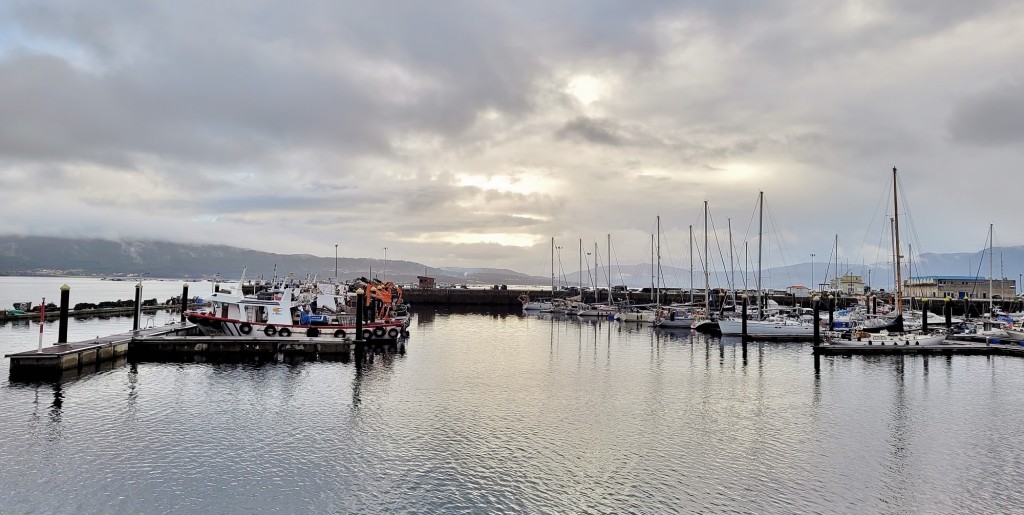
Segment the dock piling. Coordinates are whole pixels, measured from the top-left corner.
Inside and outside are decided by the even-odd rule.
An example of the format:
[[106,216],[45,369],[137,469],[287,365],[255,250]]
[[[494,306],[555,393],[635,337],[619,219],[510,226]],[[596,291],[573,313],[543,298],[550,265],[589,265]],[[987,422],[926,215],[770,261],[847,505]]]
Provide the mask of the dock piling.
[[827,306],[829,310],[828,319],[828,330],[830,331],[834,330],[834,312],[836,304],[836,298],[829,293],[827,296]]
[[922,332],[927,334],[928,330],[928,317],[929,313],[928,306],[928,298],[921,298],[922,320]]
[[944,312],[945,319],[945,323],[947,330],[951,329],[952,323],[952,299],[948,295],[945,299]]
[[37,352],[42,353],[42,348],[43,332],[45,320],[45,312],[46,304],[45,297],[43,297],[40,307],[39,334]]
[[747,294],[743,293],[741,297],[742,298],[741,317],[741,334],[742,340],[745,344],[748,338],[747,323],[748,299]]
[[66,284],[60,286],[61,296],[59,316],[58,337],[57,344],[67,344],[67,338],[68,322],[69,308],[70,286]]
[[357,346],[363,342],[362,334],[363,324],[363,312],[365,308],[364,304],[365,302],[365,293],[362,287],[356,290],[356,305],[358,306],[356,310],[356,328],[355,341]]
[[133,331],[138,331],[140,324],[141,308],[142,284],[141,281],[135,285],[135,300],[133,316]]
[[186,319],[185,311],[188,309],[188,294],[189,286],[187,282],[183,284],[180,306],[181,308],[180,321],[185,323]]
[[817,295],[812,298],[813,310],[813,345],[818,347],[821,343],[820,332],[820,301]]

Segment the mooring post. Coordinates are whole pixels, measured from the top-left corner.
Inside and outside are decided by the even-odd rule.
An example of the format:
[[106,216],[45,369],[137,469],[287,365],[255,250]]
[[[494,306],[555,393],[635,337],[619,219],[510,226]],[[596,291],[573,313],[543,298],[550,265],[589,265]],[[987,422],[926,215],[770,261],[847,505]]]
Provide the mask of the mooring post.
[[928,308],[928,299],[922,297],[921,301],[922,317],[922,332],[927,334],[928,330],[928,318],[929,313]]
[[135,285],[135,302],[134,306],[133,327],[133,331],[137,331],[139,329],[141,313],[141,307],[142,285],[141,281]]
[[356,292],[356,302],[357,306],[356,313],[356,331],[355,340],[357,344],[357,348],[362,343],[363,315],[363,310],[365,309],[364,302],[364,290],[360,287]]
[[61,300],[59,316],[58,338],[57,343],[60,344],[67,344],[67,334],[69,307],[70,285],[65,284],[60,287],[61,295]]
[[836,299],[831,294],[827,294],[827,305],[829,310],[828,319],[828,330],[830,331],[834,330],[834,317],[835,303]]
[[964,318],[965,320],[969,318],[970,316],[970,302],[969,297],[964,297]]
[[948,331],[952,327],[952,299],[948,295],[945,299],[944,311],[945,319],[945,324]]
[[45,321],[45,317],[46,301],[44,296],[40,306],[39,335],[37,352],[41,352],[42,350],[43,330]]
[[741,336],[742,340],[745,344],[748,337],[747,326],[748,297],[745,292],[741,297],[742,298],[741,319]]
[[187,282],[183,284],[183,287],[180,304],[181,308],[180,322],[184,323],[186,319],[185,313],[188,308],[188,294],[189,286]]
[[[375,315],[374,311],[376,299],[372,298],[366,299],[364,309],[367,309],[366,318],[369,323],[374,323],[375,319]],[[376,288],[371,286],[370,292],[374,292]]]
[[873,295],[870,299],[870,312],[873,316],[877,314],[877,297]]
[[820,334],[820,304],[818,295],[812,298],[813,312],[813,322],[814,326],[813,331],[813,344],[816,346],[820,345],[821,341]]

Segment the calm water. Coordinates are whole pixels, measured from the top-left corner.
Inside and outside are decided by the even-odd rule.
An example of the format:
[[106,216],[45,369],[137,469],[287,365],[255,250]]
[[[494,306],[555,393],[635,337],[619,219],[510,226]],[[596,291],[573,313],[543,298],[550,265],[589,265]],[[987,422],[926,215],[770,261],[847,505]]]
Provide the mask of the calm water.
[[[144,363],[120,366],[60,383],[8,383],[8,360],[0,366],[0,513],[472,512],[920,512],[924,513],[1015,512],[1024,508],[1024,442],[1015,434],[1024,422],[1024,360],[1008,358],[822,358],[818,375],[807,344],[748,344],[746,356],[738,343],[601,321],[586,322],[505,314],[419,311],[405,355],[375,356],[372,363]],[[0,326],[0,353],[34,348],[39,329],[35,322]],[[74,322],[69,329],[71,339],[125,331],[130,317]],[[93,283],[80,279],[72,292],[86,291]],[[46,327],[46,341],[55,341],[56,324]],[[170,283],[167,297],[180,293],[181,283]]]

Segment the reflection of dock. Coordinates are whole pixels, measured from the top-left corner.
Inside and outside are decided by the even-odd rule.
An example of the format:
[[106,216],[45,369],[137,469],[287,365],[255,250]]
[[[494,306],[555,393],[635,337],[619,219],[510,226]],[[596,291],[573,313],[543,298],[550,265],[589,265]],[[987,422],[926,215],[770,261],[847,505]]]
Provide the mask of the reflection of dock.
[[822,355],[960,355],[1013,356],[1024,357],[1024,345],[988,344],[964,341],[948,340],[942,344],[934,345],[835,345],[825,344],[813,347],[815,354]]

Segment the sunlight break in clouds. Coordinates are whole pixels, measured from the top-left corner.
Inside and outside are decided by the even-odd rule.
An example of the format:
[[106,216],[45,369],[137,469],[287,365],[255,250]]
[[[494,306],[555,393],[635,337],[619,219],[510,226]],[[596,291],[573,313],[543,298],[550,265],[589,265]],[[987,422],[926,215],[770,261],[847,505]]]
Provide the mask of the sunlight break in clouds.
[[568,93],[574,97],[585,106],[589,106],[593,103],[607,96],[609,89],[606,82],[598,78],[591,75],[576,75],[571,78],[565,90]]
[[518,175],[473,175],[465,174],[456,176],[456,185],[460,187],[474,187],[487,191],[493,191],[523,194],[546,193],[556,191],[562,181],[557,180],[534,173],[525,173]]
[[507,247],[530,247],[547,240],[545,237],[532,234],[514,233],[431,233],[419,235],[406,241],[418,243],[435,243],[440,242],[454,244],[495,244]]

